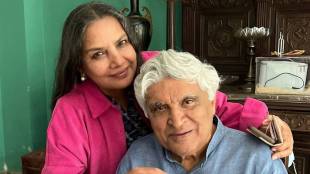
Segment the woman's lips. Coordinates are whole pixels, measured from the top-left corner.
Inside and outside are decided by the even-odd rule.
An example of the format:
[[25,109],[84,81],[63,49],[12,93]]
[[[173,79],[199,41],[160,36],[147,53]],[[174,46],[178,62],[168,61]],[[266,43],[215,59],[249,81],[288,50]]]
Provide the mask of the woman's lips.
[[114,78],[122,79],[127,77],[128,73],[128,68],[125,69],[125,70],[118,72],[112,75],[110,75]]

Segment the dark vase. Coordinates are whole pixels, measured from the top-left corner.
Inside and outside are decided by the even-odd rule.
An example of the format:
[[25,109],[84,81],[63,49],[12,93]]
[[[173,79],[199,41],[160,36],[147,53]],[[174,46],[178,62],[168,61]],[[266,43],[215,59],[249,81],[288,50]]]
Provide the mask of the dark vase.
[[[130,19],[131,26],[133,29],[135,36],[134,36],[137,43],[138,48],[141,50],[147,50],[149,46],[151,38],[151,24],[149,20],[146,17],[142,16],[140,12],[139,11],[139,0],[131,0],[130,2],[131,6],[131,10],[129,14],[128,15],[129,21]],[[148,11],[145,7],[146,12],[148,12]],[[150,14],[145,14],[148,15],[150,18]]]

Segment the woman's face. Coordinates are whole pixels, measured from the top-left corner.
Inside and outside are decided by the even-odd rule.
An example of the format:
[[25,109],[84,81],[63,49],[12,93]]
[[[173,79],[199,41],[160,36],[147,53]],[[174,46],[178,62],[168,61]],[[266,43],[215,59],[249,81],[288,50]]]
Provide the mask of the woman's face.
[[127,35],[120,24],[115,18],[110,16],[107,16],[102,18],[91,23],[87,28],[85,32],[84,42],[83,49],[83,67],[82,71],[86,74],[87,78],[91,79],[99,86],[101,90],[107,93],[110,91],[123,89],[127,87],[132,83],[135,73],[137,66],[136,53],[131,43],[130,43]]

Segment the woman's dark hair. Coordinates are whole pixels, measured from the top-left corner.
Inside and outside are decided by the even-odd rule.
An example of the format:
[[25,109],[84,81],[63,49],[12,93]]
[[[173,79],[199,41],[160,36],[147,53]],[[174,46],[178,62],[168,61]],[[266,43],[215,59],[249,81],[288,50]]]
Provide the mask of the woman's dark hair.
[[[73,88],[76,83],[80,83],[81,72],[82,64],[83,42],[85,32],[89,24],[94,21],[106,16],[111,16],[118,20],[124,30],[128,36],[130,42],[138,53],[136,41],[134,40],[133,35],[132,29],[127,18],[113,7],[109,5],[97,2],[90,2],[81,5],[74,9],[69,15],[66,20],[64,24],[62,35],[61,46],[56,69],[55,79],[52,99],[51,104],[51,108],[53,109],[56,103],[59,98],[67,93]],[[137,55],[137,57],[139,66],[142,62]]]

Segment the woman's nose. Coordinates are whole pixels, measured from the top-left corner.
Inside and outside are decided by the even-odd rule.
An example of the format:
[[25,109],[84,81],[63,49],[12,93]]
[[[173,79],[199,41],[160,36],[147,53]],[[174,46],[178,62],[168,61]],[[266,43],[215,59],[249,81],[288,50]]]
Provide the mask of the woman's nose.
[[116,50],[112,50],[110,53],[110,59],[111,63],[110,66],[111,68],[115,68],[121,66],[123,63],[124,65],[125,59],[122,55],[123,54],[120,54],[118,50],[114,49]]

